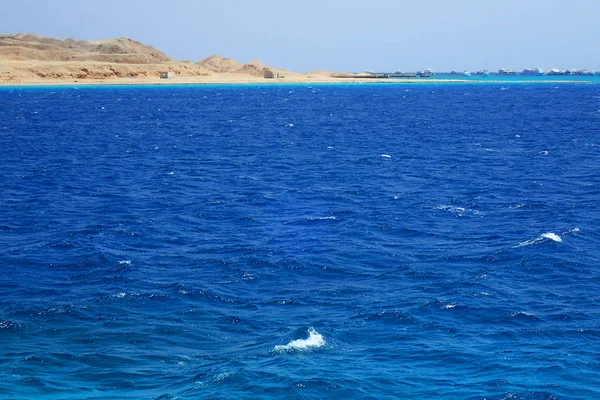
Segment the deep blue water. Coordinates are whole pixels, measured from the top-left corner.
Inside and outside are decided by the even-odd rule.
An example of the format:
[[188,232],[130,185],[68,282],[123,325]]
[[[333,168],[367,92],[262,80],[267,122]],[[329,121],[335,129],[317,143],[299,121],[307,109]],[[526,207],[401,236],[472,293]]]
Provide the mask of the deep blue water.
[[599,399],[600,391],[600,84],[514,84],[510,85],[368,85],[45,88],[0,89],[0,398],[321,399]]

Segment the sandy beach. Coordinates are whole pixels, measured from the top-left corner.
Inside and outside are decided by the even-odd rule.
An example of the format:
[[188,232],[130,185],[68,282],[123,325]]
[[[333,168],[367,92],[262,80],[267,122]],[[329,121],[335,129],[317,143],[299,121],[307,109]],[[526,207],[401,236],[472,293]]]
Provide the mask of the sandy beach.
[[[459,79],[453,80],[443,80],[416,78],[369,78],[359,75],[355,77],[339,77],[340,73],[324,72],[297,73],[288,71],[282,72],[279,78],[269,79],[254,74],[237,72],[220,72],[208,71],[190,63],[150,64],[135,65],[106,63],[21,61],[0,60],[0,86],[89,85],[154,85],[227,84],[291,84],[314,83],[415,83],[448,82],[467,82]],[[174,71],[173,77],[169,79],[160,79],[160,71]]]

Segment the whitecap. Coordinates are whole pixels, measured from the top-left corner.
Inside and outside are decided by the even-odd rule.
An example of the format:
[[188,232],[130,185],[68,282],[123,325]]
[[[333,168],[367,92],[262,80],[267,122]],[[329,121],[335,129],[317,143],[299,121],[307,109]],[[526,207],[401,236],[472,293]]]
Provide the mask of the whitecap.
[[558,235],[555,233],[551,232],[547,232],[542,234],[534,239],[530,239],[520,243],[516,246],[514,247],[523,247],[537,244],[550,240],[558,243],[562,242],[562,238]]
[[520,317],[537,318],[533,313],[522,311],[518,311],[510,314],[510,317]]
[[299,339],[291,341],[286,345],[276,345],[273,350],[279,352],[294,351],[307,351],[323,347],[326,343],[325,338],[312,327],[308,329],[309,336],[305,339]]
[[562,238],[558,235],[552,232],[548,232],[541,235],[542,238],[544,238],[552,240],[556,242],[562,242]]
[[456,304],[449,304],[442,307],[444,309],[452,309],[456,307]]
[[317,217],[309,217],[301,221],[297,221],[293,223],[301,222],[304,223],[308,223],[320,221],[325,221],[329,220],[333,221],[337,221],[339,220],[337,217],[333,216],[321,216]]
[[391,155],[385,154],[381,154],[380,157],[382,158],[386,158],[391,159],[392,157]]
[[292,123],[289,123],[284,125],[287,127],[292,127],[296,126]]
[[447,211],[457,215],[457,216],[462,217],[466,215],[467,214],[471,214],[480,216],[485,215],[485,213],[481,211],[473,209],[468,209],[463,207],[459,207],[450,205],[440,205],[436,207],[434,209]]
[[131,263],[131,260],[120,260],[119,263],[121,265],[131,265],[132,261]]

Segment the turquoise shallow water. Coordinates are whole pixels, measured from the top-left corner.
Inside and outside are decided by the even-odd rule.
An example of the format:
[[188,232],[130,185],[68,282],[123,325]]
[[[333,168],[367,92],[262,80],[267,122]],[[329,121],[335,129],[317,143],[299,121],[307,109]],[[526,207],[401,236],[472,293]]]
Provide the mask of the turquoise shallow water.
[[458,80],[470,82],[481,82],[486,84],[497,83],[527,83],[531,84],[560,83],[592,83],[596,84],[600,83],[600,76],[596,75],[587,76],[569,75],[544,75],[540,76],[530,75],[493,75],[487,76],[470,74],[470,76],[445,74],[441,73],[429,78],[410,78],[416,81],[429,79],[442,80]]
[[263,85],[0,89],[0,207],[0,398],[95,399],[130,398],[168,399],[227,398],[586,399],[600,398],[600,262],[599,163],[600,85],[521,83],[517,85],[473,84]]

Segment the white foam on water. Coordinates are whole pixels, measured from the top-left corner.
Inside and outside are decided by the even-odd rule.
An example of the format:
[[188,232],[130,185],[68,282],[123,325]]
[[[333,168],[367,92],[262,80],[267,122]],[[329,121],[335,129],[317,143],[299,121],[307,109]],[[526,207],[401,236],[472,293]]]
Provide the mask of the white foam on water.
[[307,218],[301,222],[308,222],[321,221],[330,220],[337,221],[338,219],[337,217],[333,216],[324,216],[320,217],[311,217]]
[[534,239],[530,239],[520,243],[514,247],[524,247],[526,246],[538,244],[546,241],[549,240],[560,243],[562,242],[562,238],[558,235],[555,233],[551,232],[547,232],[542,234]]
[[131,263],[131,260],[120,260],[119,263],[121,265],[131,265],[132,261]]
[[294,340],[290,342],[286,345],[276,345],[273,350],[279,352],[294,351],[308,351],[319,348],[323,347],[326,343],[325,338],[312,327],[308,329],[309,336],[305,339],[300,339]]
[[391,159],[392,157],[391,155],[385,154],[381,154],[380,157],[382,158],[386,158]]
[[552,232],[548,232],[541,235],[542,238],[544,238],[552,240],[556,242],[562,242],[562,238],[558,235]]
[[480,216],[485,215],[485,213],[481,211],[474,209],[469,209],[462,207],[458,207],[450,205],[440,205],[436,207],[434,209],[447,211],[455,214],[461,217],[465,216],[467,214],[471,214]]

